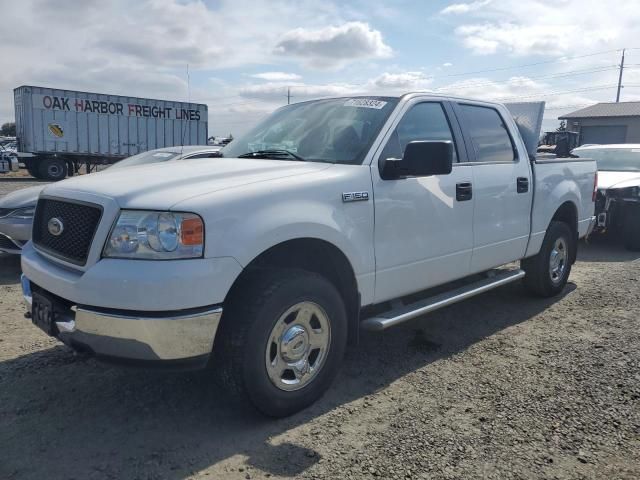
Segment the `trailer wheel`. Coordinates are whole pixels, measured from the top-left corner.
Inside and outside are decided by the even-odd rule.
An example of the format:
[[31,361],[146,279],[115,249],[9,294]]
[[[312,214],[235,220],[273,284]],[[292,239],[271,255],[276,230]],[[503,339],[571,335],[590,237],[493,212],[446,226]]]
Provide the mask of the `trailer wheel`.
[[28,172],[31,176],[35,178],[39,179],[43,178],[41,176],[37,165],[34,165],[30,162],[26,163],[24,164],[26,164],[26,168]]
[[640,251],[640,208],[634,204],[627,204],[625,208],[623,235],[625,247],[629,250],[634,251]]
[[67,174],[67,165],[65,161],[61,159],[57,158],[44,158],[40,163],[39,168],[39,172],[42,178],[48,180],[54,181],[58,181],[66,178]]

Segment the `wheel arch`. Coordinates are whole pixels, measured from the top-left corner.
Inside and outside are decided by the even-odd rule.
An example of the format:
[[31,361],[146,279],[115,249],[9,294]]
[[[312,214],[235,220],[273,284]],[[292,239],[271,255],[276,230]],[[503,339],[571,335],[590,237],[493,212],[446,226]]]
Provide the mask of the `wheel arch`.
[[568,200],[558,207],[551,219],[551,222],[556,221],[562,222],[568,225],[573,234],[574,249],[572,249],[571,264],[575,263],[577,254],[578,234],[578,209],[574,201]]
[[335,286],[344,301],[347,312],[349,341],[352,345],[358,342],[360,303],[360,294],[354,269],[346,254],[334,244],[325,240],[311,237],[300,237],[302,238],[289,239],[270,247],[253,258],[234,282],[227,295],[228,299],[237,289],[242,288],[243,281],[257,269],[300,269],[316,273],[326,278]]

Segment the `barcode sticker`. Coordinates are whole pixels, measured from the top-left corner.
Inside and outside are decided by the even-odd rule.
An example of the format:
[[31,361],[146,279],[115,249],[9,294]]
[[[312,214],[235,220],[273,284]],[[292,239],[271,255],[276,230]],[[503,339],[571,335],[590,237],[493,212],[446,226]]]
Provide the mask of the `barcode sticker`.
[[353,98],[345,101],[344,106],[355,107],[368,108],[377,109],[381,109],[388,103],[380,100],[373,99],[363,98]]

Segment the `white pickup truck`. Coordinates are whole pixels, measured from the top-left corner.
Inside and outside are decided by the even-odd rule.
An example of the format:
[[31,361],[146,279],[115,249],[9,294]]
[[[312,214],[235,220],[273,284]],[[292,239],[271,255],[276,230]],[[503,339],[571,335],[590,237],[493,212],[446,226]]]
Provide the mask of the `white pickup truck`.
[[528,152],[535,152],[541,118],[529,123],[528,144],[523,139],[516,117],[502,104],[422,94],[409,94],[399,97],[363,97],[324,99],[285,106],[223,149],[222,158],[180,164],[137,167],[70,179],[48,186],[38,198],[32,238],[22,253],[23,289],[33,323],[75,349],[87,351],[105,359],[195,367],[209,366],[220,378],[247,396],[258,409],[271,416],[288,415],[314,402],[331,384],[347,346],[357,343],[359,328],[379,331],[460,300],[519,279],[534,293],[550,297],[565,288],[580,237],[587,235],[594,222],[595,161],[581,159],[534,161]]

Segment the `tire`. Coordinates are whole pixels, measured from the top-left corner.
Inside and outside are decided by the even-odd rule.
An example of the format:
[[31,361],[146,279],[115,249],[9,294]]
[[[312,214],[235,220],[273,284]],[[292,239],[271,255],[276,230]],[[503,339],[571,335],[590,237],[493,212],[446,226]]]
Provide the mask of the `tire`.
[[66,178],[67,174],[67,164],[64,160],[57,158],[46,158],[41,161],[38,170],[41,178],[52,181],[58,181]]
[[[342,297],[330,282],[318,274],[297,270],[256,270],[236,288],[227,302],[214,347],[213,366],[218,377],[224,384],[250,401],[256,409],[268,416],[281,417],[290,415],[310,405],[323,395],[337,374],[347,343],[347,313]],[[301,367],[297,377],[293,368],[279,370],[297,362]],[[325,343],[327,348],[313,348],[311,341],[319,345]],[[304,312],[309,312],[308,320],[304,321]]]
[[625,248],[632,251],[640,251],[640,206],[635,204],[627,204],[625,207],[624,223],[623,230],[623,237]]
[[33,163],[30,160],[29,162],[25,162],[25,166],[29,174],[33,177],[39,179],[41,178],[38,167],[38,165]]
[[526,273],[524,280],[525,287],[533,294],[543,297],[551,297],[560,293],[565,287],[571,271],[572,261],[575,257],[576,242],[574,233],[566,223],[557,221],[552,221],[548,228],[540,251],[536,256],[523,260],[521,264]]

